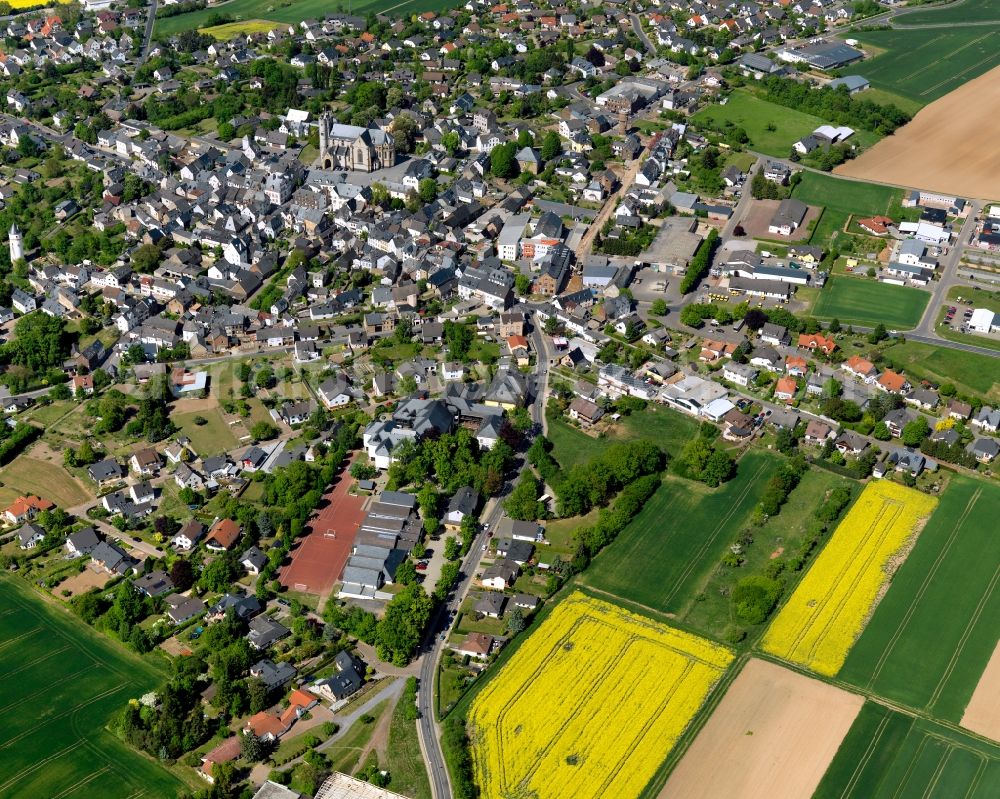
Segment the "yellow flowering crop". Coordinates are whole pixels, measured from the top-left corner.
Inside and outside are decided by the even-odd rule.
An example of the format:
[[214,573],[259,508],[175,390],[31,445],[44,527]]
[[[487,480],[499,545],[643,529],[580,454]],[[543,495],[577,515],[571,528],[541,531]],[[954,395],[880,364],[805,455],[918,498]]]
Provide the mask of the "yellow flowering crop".
[[879,481],[868,485],[767,631],[762,647],[770,653],[828,676],[838,673],[855,641],[862,631],[894,566],[892,562],[914,533],[920,520],[931,513],[938,500],[893,482]]
[[576,592],[558,605],[475,700],[470,715],[475,770],[483,799],[508,799],[521,796],[536,799],[607,797],[630,799],[639,795],[734,657],[726,648]]

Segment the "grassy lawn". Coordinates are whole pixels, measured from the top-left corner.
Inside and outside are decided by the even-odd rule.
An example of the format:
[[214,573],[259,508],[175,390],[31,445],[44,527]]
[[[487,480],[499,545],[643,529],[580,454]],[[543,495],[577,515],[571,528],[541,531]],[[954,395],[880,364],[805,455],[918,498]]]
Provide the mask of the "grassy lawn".
[[[190,438],[194,450],[202,457],[214,455],[236,447],[238,442],[229,427],[225,422],[219,409],[213,408],[203,411],[175,414],[171,414],[171,419],[180,429],[182,433]],[[205,425],[197,425],[194,420],[199,417],[206,419]]]
[[385,765],[391,776],[391,790],[414,799],[430,799],[431,793],[430,786],[421,750],[415,721],[409,721],[405,718],[404,697],[397,704],[393,712],[389,734],[389,742],[386,750]]
[[[735,569],[717,562],[698,601],[692,603],[681,619],[685,624],[714,638],[721,638],[730,626],[748,628],[748,642],[752,643],[765,628],[768,622],[752,628],[734,616],[729,596],[739,580],[750,575],[762,574],[769,561],[786,553],[790,555],[797,551],[813,511],[824,499],[828,491],[840,485],[848,484],[847,480],[820,469],[812,469],[807,472],[778,515],[769,519],[762,529],[755,531],[753,544],[745,548],[742,555],[744,562],[742,566]],[[795,587],[789,583],[786,587],[786,595]],[[733,526],[731,532],[739,532]]]
[[753,149],[776,157],[787,157],[794,142],[807,135],[825,122],[821,118],[762,100],[743,90],[735,90],[729,97],[726,105],[710,105],[698,111],[691,119],[695,126],[699,124],[718,131],[728,122],[743,128],[750,138]]
[[831,277],[821,292],[813,308],[813,315],[820,319],[838,318],[842,324],[852,324],[872,327],[881,322],[891,329],[907,330],[917,326],[930,299],[930,293],[919,289],[877,282],[871,279],[838,276]]
[[823,206],[825,210],[810,239],[810,243],[828,245],[832,236],[843,230],[849,215],[864,217],[880,214],[889,216],[895,220],[915,218],[914,209],[902,210],[903,190],[876,184],[843,179],[813,172],[803,172],[801,181],[794,189],[793,196],[807,204]]
[[937,382],[952,382],[961,392],[980,395],[988,399],[1000,399],[1000,376],[997,372],[997,360],[988,356],[937,346],[910,341],[906,341],[887,348],[884,353],[897,366],[902,367],[910,376]]
[[123,799],[136,796],[174,797],[191,789],[148,758],[124,746],[104,728],[110,718],[130,700],[159,685],[164,677],[152,661],[142,660],[107,641],[65,612],[58,611],[12,577],[0,577],[0,640],[17,645],[0,647],[0,669],[10,677],[19,672],[23,678],[5,680],[0,692],[0,701],[8,712],[0,738],[0,793],[5,797],[101,797],[105,799]]
[[331,761],[333,770],[349,774],[358,766],[361,753],[369,741],[383,714],[389,711],[389,700],[385,700],[377,705],[369,714],[374,717],[374,721],[368,724],[358,721],[335,743],[322,751]]
[[0,470],[0,480],[4,488],[14,491],[18,494],[35,494],[51,500],[62,508],[72,507],[87,501],[89,495],[84,489],[61,465],[33,458],[26,454],[22,455]]
[[882,89],[876,88],[869,88],[862,93],[856,96],[860,99],[867,100],[882,105],[894,105],[901,110],[911,115],[915,115],[923,106],[923,103],[896,93]]
[[573,426],[562,417],[548,416],[548,438],[553,442],[553,455],[563,468],[569,468],[576,464],[586,462],[604,451],[608,444],[642,437],[651,440],[673,457],[677,456],[687,442],[697,431],[698,423],[687,416],[662,406],[651,405],[645,410],[621,418],[609,435],[604,438],[596,438]]
[[1000,518],[1000,486],[969,478],[955,476],[941,498],[940,504],[918,538],[916,545],[894,577],[889,590],[847,658],[839,677],[847,682],[939,718],[958,722],[997,643],[995,620],[1000,612],[1000,592],[997,588],[1000,539],[984,520]]
[[[1000,25],[967,27],[860,31],[849,33],[866,45],[872,45],[886,51],[865,62],[862,72],[874,87],[907,97],[921,104],[930,103],[1000,64]],[[967,14],[977,21],[983,20],[981,6],[989,6],[996,18],[996,3],[991,0],[972,0],[958,5],[956,10],[928,11],[906,18],[907,25],[917,17],[934,15],[938,22],[949,22],[953,13],[963,17]]]
[[1000,747],[927,720],[917,719],[874,702],[867,702],[861,710],[814,794],[815,799],[916,799],[928,796],[951,797],[988,797],[1000,794]]
[[669,477],[642,510],[609,547],[598,556],[581,578],[584,584],[658,611],[685,614],[696,595],[702,593],[705,582],[738,532],[742,523],[759,500],[767,481],[780,462],[774,455],[752,450],[740,461],[736,477],[714,491],[696,482]]

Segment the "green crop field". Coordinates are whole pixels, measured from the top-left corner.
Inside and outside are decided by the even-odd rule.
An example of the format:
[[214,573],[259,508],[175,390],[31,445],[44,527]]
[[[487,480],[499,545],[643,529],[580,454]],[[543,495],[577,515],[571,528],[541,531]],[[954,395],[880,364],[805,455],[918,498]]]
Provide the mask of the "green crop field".
[[878,214],[886,215],[896,220],[919,216],[919,209],[904,211],[901,205],[903,190],[877,184],[843,179],[813,172],[803,172],[801,181],[794,189],[793,196],[809,205],[824,206],[825,210],[810,239],[811,243],[827,246],[834,235],[843,230],[850,215],[861,218]]
[[126,703],[159,685],[162,677],[151,664],[118,649],[64,612],[51,608],[13,578],[0,576],[0,671],[4,677],[0,700],[6,716],[0,734],[0,793],[5,799],[49,797],[64,799],[122,799],[145,796],[168,799],[184,792],[185,786],[166,770],[123,745],[104,729],[110,717]]
[[820,319],[839,319],[842,324],[873,326],[881,322],[891,329],[907,330],[917,326],[930,299],[929,293],[919,289],[882,283],[873,280],[844,276],[830,278],[822,290],[812,310],[812,315]]
[[1000,538],[988,520],[1000,519],[1000,487],[986,482],[955,476],[941,498],[940,504],[920,535],[912,552],[894,577],[890,588],[849,655],[838,678],[907,706],[953,722],[959,721],[997,642],[996,620],[1000,614]]
[[930,6],[899,17],[898,22],[904,25],[949,25],[955,23],[996,21],[1000,24],[1000,9],[995,0],[956,0],[946,5],[937,7]]
[[[901,95],[923,104],[930,103],[1000,64],[1000,25],[960,27],[937,27],[921,29],[888,29],[852,32],[848,34],[868,45],[885,51],[859,65],[851,66],[851,72],[859,72],[871,81],[872,86]],[[995,0],[975,0],[996,10]],[[912,24],[915,16],[903,18],[902,24]],[[952,13],[960,13],[957,7]],[[946,12],[938,12],[943,18]]]
[[961,797],[968,799],[987,799],[1000,795],[1000,747],[931,722],[899,713],[879,704],[869,702],[864,705],[814,794],[812,799],[919,799]]
[[585,584],[655,610],[674,613],[682,612],[701,587],[730,544],[733,536],[759,500],[767,481],[780,463],[775,456],[759,451],[748,452],[739,463],[737,477],[718,489],[712,490],[691,481],[668,478],[642,510],[607,549],[598,556],[582,577]]
[[913,377],[940,382],[951,382],[962,392],[981,395],[987,399],[995,401],[1000,399],[1000,376],[998,372],[996,359],[985,355],[911,341],[895,344],[884,351],[892,362]]
[[688,440],[696,434],[699,422],[683,414],[662,406],[650,406],[645,410],[623,417],[606,438],[596,438],[571,425],[561,417],[550,415],[548,419],[548,438],[553,442],[553,456],[563,468],[586,462],[603,452],[610,443],[629,440],[641,437],[650,440],[673,457],[677,456]]
[[[294,24],[306,19],[321,19],[327,14],[342,11],[364,16],[370,13],[389,13],[407,17],[412,14],[428,11],[444,11],[459,4],[448,0],[361,0],[332,3],[327,0],[285,0],[279,3],[272,0],[233,0],[220,7],[212,7],[168,17],[160,18],[156,21],[154,32],[155,38],[161,38],[179,33],[185,30],[209,27],[211,18],[223,15],[231,22],[249,21]],[[232,36],[240,31],[234,29]]]

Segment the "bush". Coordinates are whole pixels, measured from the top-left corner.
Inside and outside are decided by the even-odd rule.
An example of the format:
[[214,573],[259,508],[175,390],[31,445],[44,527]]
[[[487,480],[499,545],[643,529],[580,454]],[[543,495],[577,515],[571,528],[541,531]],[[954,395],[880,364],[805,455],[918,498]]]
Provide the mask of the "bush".
[[784,585],[779,581],[763,575],[753,575],[742,579],[738,582],[732,593],[732,600],[735,612],[739,618],[751,624],[759,624],[766,620],[776,605],[781,595]]

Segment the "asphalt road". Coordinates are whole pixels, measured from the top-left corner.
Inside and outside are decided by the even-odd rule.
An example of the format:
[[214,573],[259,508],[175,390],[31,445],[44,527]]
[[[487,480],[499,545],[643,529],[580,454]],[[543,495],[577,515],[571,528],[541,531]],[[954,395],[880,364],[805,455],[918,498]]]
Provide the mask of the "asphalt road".
[[157,0],[150,0],[150,2],[144,34],[139,57],[137,61],[137,67],[142,65],[147,60],[150,49],[152,33],[155,23],[157,7]]
[[[430,625],[422,647],[417,704],[419,712],[418,731],[422,753],[427,767],[433,799],[451,799],[451,785],[439,740],[440,732],[436,719],[434,696],[435,674],[443,650],[451,622],[468,593],[489,536],[487,530],[495,529],[503,514],[502,501],[513,488],[515,481],[513,477],[504,486],[496,498],[488,503],[481,520],[483,526],[462,562],[459,583],[451,594],[452,598],[439,608]],[[544,337],[537,324],[531,334],[539,357],[534,377],[534,399],[530,409],[533,420],[544,428],[544,404],[549,372],[549,351]],[[518,454],[512,473],[517,476],[524,465],[523,454]]]
[[638,15],[634,13],[630,15],[633,30],[643,44],[649,54],[656,55],[656,49],[643,30]]

